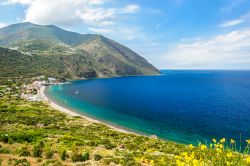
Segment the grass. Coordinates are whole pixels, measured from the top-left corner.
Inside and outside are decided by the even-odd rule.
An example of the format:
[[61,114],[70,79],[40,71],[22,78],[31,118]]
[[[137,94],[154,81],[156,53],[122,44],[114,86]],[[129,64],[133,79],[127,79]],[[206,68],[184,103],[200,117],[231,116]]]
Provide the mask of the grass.
[[79,117],[71,117],[65,114],[51,108],[45,103],[30,103],[12,95],[19,93],[19,89],[12,88],[12,91],[0,98],[0,163],[6,164],[10,161],[12,165],[16,163],[29,165],[71,165],[75,162],[79,162],[88,164],[105,165],[114,164],[127,165],[153,165],[157,166],[172,165],[186,166],[207,165],[216,165],[220,166],[229,165],[250,165],[249,147],[250,141],[247,144],[245,150],[241,153],[236,150],[236,141],[222,139],[218,141],[212,140],[210,145],[201,144],[198,146],[180,144],[159,139],[118,132],[105,125],[91,122]]

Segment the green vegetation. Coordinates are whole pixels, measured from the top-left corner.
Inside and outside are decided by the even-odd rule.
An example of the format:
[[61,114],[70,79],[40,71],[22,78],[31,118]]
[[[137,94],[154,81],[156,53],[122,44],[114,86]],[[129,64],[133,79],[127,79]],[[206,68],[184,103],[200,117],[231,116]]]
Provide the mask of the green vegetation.
[[49,147],[48,146],[45,150],[45,155],[46,159],[52,159],[54,154],[54,151]]
[[40,143],[34,146],[33,152],[33,156],[37,158],[41,158],[42,156],[44,145],[44,144],[45,143],[41,142]]
[[20,156],[31,156],[31,154],[28,148],[28,146],[24,145],[21,149],[19,153]]
[[13,158],[15,159],[9,159],[8,164],[10,166],[30,166],[30,163],[26,160],[28,159],[20,159],[20,160]]
[[[82,78],[109,77],[114,76],[137,75],[159,74],[158,70],[137,54],[128,48],[112,40],[100,35],[88,34],[84,35],[66,31],[54,26],[44,26],[27,23],[23,23],[19,24],[16,24],[0,29],[0,46],[5,47],[5,49],[0,47],[0,67],[0,77],[30,77],[42,75],[70,79]],[[8,48],[14,49],[18,51],[6,49]]]
[[21,93],[18,85],[25,80],[6,80],[2,80],[1,89],[11,89],[0,98],[0,162],[3,165],[51,165],[69,165],[75,162],[100,165],[118,164],[123,165],[148,165],[163,166],[168,165],[191,166],[216,165],[220,166],[229,165],[250,165],[250,156],[249,154],[250,140],[247,140],[247,148],[240,154],[236,148],[236,143],[233,139],[227,142],[224,138],[218,141],[214,140],[209,145],[201,144],[198,146],[186,145],[165,141],[155,138],[150,138],[127,133],[123,133],[116,131],[102,124],[90,122],[80,117],[72,117],[51,108],[45,103],[39,102],[30,103],[19,98],[17,94]]

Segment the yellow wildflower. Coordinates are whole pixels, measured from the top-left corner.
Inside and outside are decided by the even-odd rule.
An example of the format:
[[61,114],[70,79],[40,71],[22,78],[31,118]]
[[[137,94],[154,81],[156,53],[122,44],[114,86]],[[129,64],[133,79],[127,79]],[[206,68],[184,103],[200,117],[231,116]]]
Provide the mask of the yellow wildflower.
[[176,159],[182,158],[180,156],[176,155],[175,156]]
[[193,165],[195,166],[199,166],[198,160],[194,159],[193,161]]
[[212,140],[215,144],[217,142],[216,139],[212,139]]
[[185,156],[185,160],[186,162],[190,162],[192,158],[189,156]]
[[225,143],[226,139],[224,138],[223,137],[220,141],[221,143]]
[[231,158],[233,156],[232,153],[233,152],[228,152],[226,156],[229,158]]
[[203,150],[207,149],[207,146],[206,145],[202,145],[201,144],[200,149]]
[[221,144],[218,146],[222,149],[223,149],[223,145]]
[[176,161],[176,162],[178,166],[185,166],[185,163],[179,160]]
[[247,164],[250,164],[250,157],[247,157],[245,161],[246,161]]
[[219,153],[223,152],[222,151],[222,150],[218,148],[218,149],[215,150]]
[[181,155],[183,156],[187,156],[189,154],[186,152],[182,152]]
[[235,144],[235,140],[231,139],[230,138],[230,143],[233,144]]
[[187,147],[189,147],[189,149],[193,149],[195,147],[191,144]]
[[245,141],[248,143],[246,144],[250,144],[250,139],[249,139]]
[[213,146],[212,142],[210,145],[210,148],[214,147]]

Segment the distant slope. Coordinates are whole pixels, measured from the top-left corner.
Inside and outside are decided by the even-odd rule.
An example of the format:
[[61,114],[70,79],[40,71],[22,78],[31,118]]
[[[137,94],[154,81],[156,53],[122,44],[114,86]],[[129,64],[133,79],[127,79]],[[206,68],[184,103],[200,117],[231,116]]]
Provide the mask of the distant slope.
[[[16,58],[8,57],[7,53],[4,54],[5,60],[5,68],[15,68],[19,71],[19,67],[26,63],[31,63],[25,66],[29,67],[30,75],[35,74],[33,75],[44,74],[50,76],[69,78],[96,77],[109,77],[116,76],[139,75],[152,75],[160,73],[155,67],[150,64],[143,58],[128,48],[112,40],[100,35],[92,34],[80,34],[73,32],[66,31],[53,25],[38,25],[30,23],[22,23],[18,24],[14,24],[0,29],[0,46],[15,49],[23,54]],[[12,63],[8,63],[8,58],[14,62]],[[9,77],[13,75],[8,72]],[[31,58],[33,61],[28,62]],[[22,59],[26,59],[23,62]]]
[[80,78],[84,77],[88,78],[97,77],[96,71],[91,62],[87,60],[84,56],[79,55],[69,56],[42,56],[34,54],[27,54],[5,48],[0,48],[0,60],[1,58],[0,64],[1,68],[0,69],[0,77],[30,77],[42,75],[58,77],[59,78]]
[[154,74],[158,72],[159,71],[155,68],[144,59],[134,52],[128,48],[119,44],[119,43],[109,39],[102,36],[97,36],[97,37],[90,40],[76,47],[79,49],[81,49],[87,52],[92,55],[98,64],[101,65],[101,64],[105,65],[115,73],[119,75],[137,75],[150,74],[148,75]]
[[11,50],[4,48],[0,48],[0,60],[1,58],[0,64],[1,68],[0,69],[0,77],[6,77],[10,76],[15,77],[23,76],[25,75],[29,77],[30,76],[34,76],[34,73],[40,74],[39,72],[40,69],[42,73],[42,69],[38,67],[40,63],[46,63],[46,59],[38,56],[32,56],[23,54],[17,51]]

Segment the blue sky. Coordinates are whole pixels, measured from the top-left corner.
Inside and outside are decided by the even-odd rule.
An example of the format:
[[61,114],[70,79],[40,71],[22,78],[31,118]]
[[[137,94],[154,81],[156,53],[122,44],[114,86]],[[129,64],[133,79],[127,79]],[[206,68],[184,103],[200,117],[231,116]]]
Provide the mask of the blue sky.
[[52,0],[0,0],[1,3],[0,8],[1,13],[0,18],[0,27],[15,23],[27,21],[39,24],[53,24],[61,27],[65,29],[82,33],[99,33],[111,38],[129,47],[144,57],[155,66],[162,69],[250,69],[250,0]]

